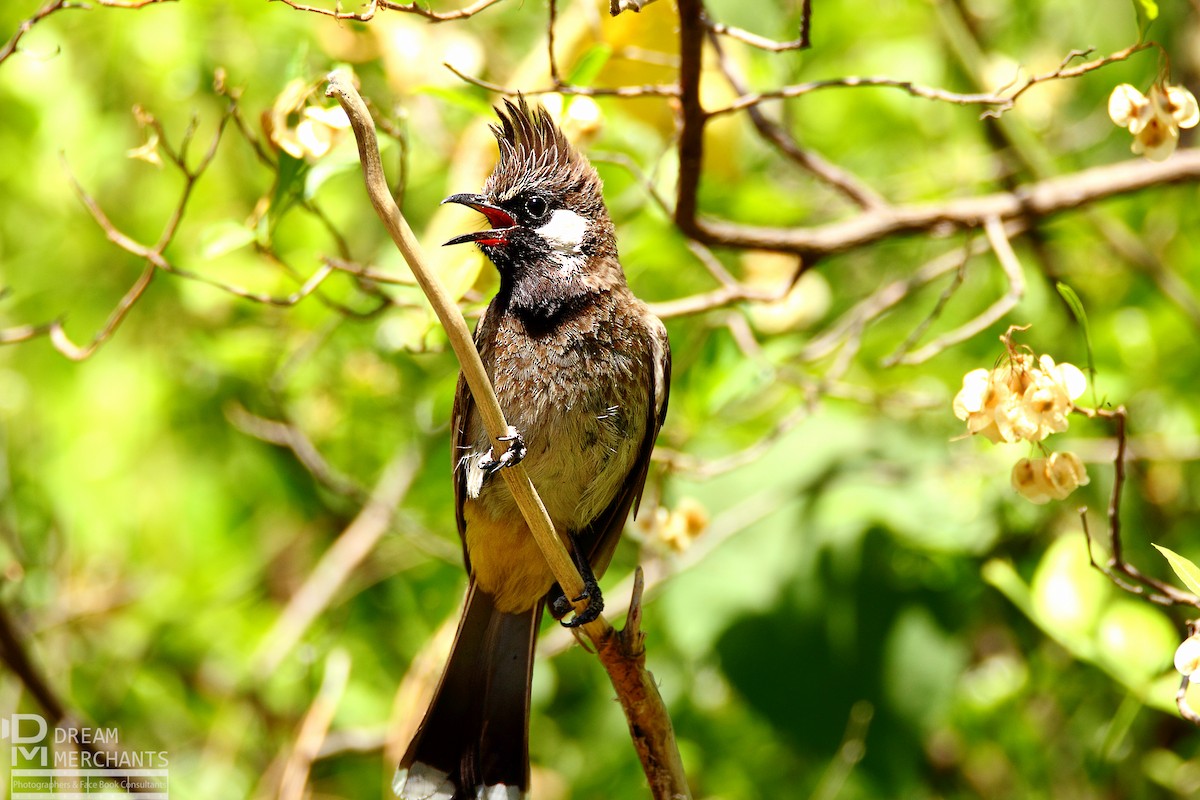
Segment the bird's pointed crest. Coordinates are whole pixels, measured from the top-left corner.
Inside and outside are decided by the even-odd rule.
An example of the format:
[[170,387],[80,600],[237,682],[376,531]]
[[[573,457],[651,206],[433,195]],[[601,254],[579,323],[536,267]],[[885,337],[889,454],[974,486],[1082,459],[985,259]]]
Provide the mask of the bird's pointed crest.
[[503,202],[530,187],[548,184],[562,191],[593,189],[599,193],[600,182],[595,170],[582,155],[578,153],[542,105],[531,109],[523,96],[518,96],[517,103],[505,99],[503,108],[496,108],[501,124],[490,126],[499,144],[500,158],[484,189],[485,193]]

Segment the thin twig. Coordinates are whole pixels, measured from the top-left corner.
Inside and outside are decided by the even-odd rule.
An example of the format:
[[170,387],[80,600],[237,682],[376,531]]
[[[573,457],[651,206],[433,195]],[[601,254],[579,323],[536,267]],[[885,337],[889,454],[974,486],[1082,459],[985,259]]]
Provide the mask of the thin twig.
[[1177,707],[1182,717],[1194,725],[1200,726],[1200,714],[1193,710],[1187,700],[1187,690],[1190,683],[1190,677],[1185,675],[1182,678],[1180,686],[1176,693],[1175,698]]
[[670,472],[681,472],[696,480],[707,480],[745,466],[758,460],[771,450],[781,439],[812,415],[813,409],[802,403],[773,425],[770,431],[751,444],[727,456],[715,459],[704,459],[689,454],[660,447],[655,450],[653,456],[655,460],[664,463]]
[[312,764],[316,759],[327,734],[335,712],[347,686],[352,661],[346,650],[339,648],[331,651],[325,660],[322,682],[316,695],[302,722],[291,753],[283,769],[277,796],[278,800],[300,800],[304,797]]
[[804,6],[802,11],[800,36],[795,40],[781,42],[745,30],[737,27],[714,21],[705,14],[702,18],[705,24],[713,34],[722,35],[759,49],[772,52],[781,52],[807,49],[812,46],[809,38],[810,30],[811,6],[810,0],[804,0]]
[[722,286],[710,291],[672,300],[648,304],[655,315],[662,319],[668,319],[694,315],[745,301],[772,303],[777,302],[786,297],[791,287],[786,284],[779,290],[765,290],[738,284]]
[[338,494],[365,503],[370,499],[365,490],[352,479],[333,468],[320,453],[307,435],[292,422],[269,419],[252,413],[239,403],[233,403],[225,408],[225,415],[232,425],[244,433],[262,441],[288,448],[300,463],[313,477],[317,482]]
[[296,10],[331,17],[338,20],[348,20],[364,22],[371,20],[379,10],[383,9],[418,15],[432,22],[437,23],[468,18],[496,4],[502,0],[479,0],[464,8],[440,13],[424,7],[417,2],[399,3],[388,0],[369,0],[366,10],[361,12],[342,12],[342,3],[338,0],[333,9],[309,5],[292,0],[271,0],[271,2],[280,2]]
[[984,227],[988,242],[996,256],[1006,280],[1007,287],[1004,294],[981,313],[966,323],[940,336],[918,350],[910,352],[899,351],[884,361],[886,366],[897,364],[913,365],[925,362],[952,346],[971,338],[998,321],[1018,304],[1025,291],[1025,282],[1022,268],[1013,250],[1004,226],[997,217],[992,217],[985,220]]
[[[861,209],[885,208],[889,204],[880,194],[843,168],[829,162],[815,153],[803,148],[782,125],[768,118],[758,106],[752,106],[747,109],[748,116],[761,137],[774,146],[786,157],[843,195]],[[748,92],[747,86],[732,59],[727,57],[716,34],[710,34],[709,39],[717,56],[719,68],[732,88],[742,96]]]
[[514,97],[519,94],[530,96],[554,93],[594,97],[618,97],[625,98],[658,96],[665,97],[678,96],[678,87],[669,84],[613,87],[591,87],[568,84],[560,84],[542,88],[531,89],[523,88],[517,89],[490,82],[465,74],[449,63],[444,63],[445,67],[462,80],[472,85],[497,93]]
[[981,105],[995,107],[984,111],[985,115],[996,116],[1012,108],[1017,97],[1035,85],[1051,80],[1075,78],[1115,62],[1125,60],[1135,53],[1155,45],[1151,43],[1139,43],[1112,54],[1073,68],[1067,68],[1067,62],[1091,51],[1072,51],[1058,69],[1044,74],[1032,76],[1011,92],[1006,88],[996,92],[960,93],[916,83],[912,81],[882,76],[850,76],[810,81],[760,92],[745,93],[727,106],[708,112],[709,116],[716,117],[758,105],[764,101],[795,98],[821,90],[869,87],[896,88],[915,97],[961,105]]
[[1038,84],[1052,80],[1067,79],[1079,77],[1109,64],[1125,60],[1137,52],[1157,46],[1154,42],[1140,42],[1124,49],[1075,67],[1067,67],[1070,63],[1078,58],[1085,57],[1093,52],[1093,48],[1071,50],[1064,58],[1056,70],[1029,77],[1014,90],[1008,92],[1009,86],[999,90],[996,94],[1003,94],[1005,102],[998,104],[996,108],[985,111],[984,116],[996,117],[1014,107],[1016,100],[1029,89]]
[[[854,305],[818,336],[814,337],[799,353],[800,360],[809,361],[823,358],[854,336],[860,336],[868,325],[899,304],[917,290],[948,273],[960,270],[967,260],[987,250],[989,246],[985,238],[973,238],[964,247],[949,251],[929,261],[909,275],[887,284]],[[1018,234],[1019,230],[1010,225],[1007,229],[1010,236]]]
[[324,554],[304,583],[292,596],[284,610],[260,643],[251,659],[251,673],[256,680],[265,680],[271,676],[314,621],[330,603],[336,593],[374,548],[382,536],[389,528],[397,508],[407,491],[417,471],[418,463],[416,457],[406,454],[395,458],[384,471],[370,498],[356,517]]
[[746,109],[770,100],[791,99],[822,90],[870,87],[892,88],[901,90],[915,97],[961,105],[1001,105],[1007,100],[992,93],[960,93],[916,83],[912,81],[882,76],[845,76],[837,78],[815,80],[742,95],[726,106],[707,112],[709,117],[717,117]]
[[1145,574],[1124,559],[1121,532],[1121,500],[1126,477],[1125,465],[1127,458],[1127,411],[1123,405],[1111,410],[1076,407],[1074,411],[1093,419],[1103,419],[1113,424],[1117,445],[1114,460],[1114,479],[1108,507],[1108,537],[1110,552],[1106,565],[1098,563],[1092,553],[1092,539],[1088,525],[1085,508],[1080,509],[1081,520],[1087,542],[1090,564],[1123,590],[1143,597],[1153,603],[1166,606],[1185,605],[1200,608],[1200,597]]
[[[35,14],[21,22],[14,33],[4,45],[0,47],[0,65],[14,54],[21,39],[25,35],[38,23],[47,17],[59,11],[74,9],[87,10],[91,8],[87,3],[74,0],[50,0],[39,9]],[[165,2],[172,2],[176,0],[91,0],[101,6],[106,7],[136,10],[149,5]]]
[[[1177,151],[1172,158],[1162,162],[1133,159],[1022,185],[1017,190],[930,203],[867,211],[847,220],[810,228],[782,228],[755,226],[704,218],[683,218],[679,227],[707,244],[795,253],[810,261],[860,247],[899,235],[978,227],[989,216],[1005,221],[1038,219],[1074,209],[1105,199],[1153,187],[1200,180],[1200,147]],[[676,216],[679,221],[686,206],[677,204]]]

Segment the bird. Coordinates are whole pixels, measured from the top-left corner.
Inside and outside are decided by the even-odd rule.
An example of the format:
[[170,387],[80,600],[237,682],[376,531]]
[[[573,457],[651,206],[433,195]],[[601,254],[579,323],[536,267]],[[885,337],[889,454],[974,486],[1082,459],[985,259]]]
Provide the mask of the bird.
[[[666,414],[671,374],[670,347],[665,326],[629,288],[619,259],[614,226],[603,199],[601,179],[589,161],[568,140],[544,108],[519,97],[496,109],[500,122],[491,126],[500,150],[496,166],[479,194],[454,194],[442,202],[464,205],[482,214],[490,227],[455,237],[445,244],[475,243],[499,272],[499,288],[475,327],[474,341],[510,427],[502,453],[496,453],[463,376],[459,376],[451,423],[456,518],[469,580],[464,608],[449,659],[432,700],[396,772],[393,790],[406,800],[517,800],[527,795],[529,783],[529,710],[534,650],[544,607],[565,625],[574,626],[596,619],[604,605],[597,580],[609,565],[631,508],[635,514],[646,482],[652,450]],[[522,461],[584,581],[584,595],[568,599],[556,581],[498,470]],[[566,618],[583,601],[580,612]]]

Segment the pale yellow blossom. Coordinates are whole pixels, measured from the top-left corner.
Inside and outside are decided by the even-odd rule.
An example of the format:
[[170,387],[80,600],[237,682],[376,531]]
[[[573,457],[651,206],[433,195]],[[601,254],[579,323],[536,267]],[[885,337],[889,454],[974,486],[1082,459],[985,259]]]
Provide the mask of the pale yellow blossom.
[[1174,664],[1177,671],[1188,678],[1200,668],[1200,637],[1192,636],[1183,641],[1177,649],[1174,658]]
[[1003,383],[994,381],[992,371],[980,368],[967,373],[963,379],[963,387],[953,400],[953,410],[958,418],[967,422],[968,432],[974,435],[981,435],[996,443],[1003,440],[996,423],[996,410],[1008,402],[1009,391]]
[[1035,367],[1033,356],[1027,353],[1010,352],[1009,358],[994,370],[976,369],[964,375],[962,388],[953,401],[953,409],[957,417],[967,422],[968,433],[983,436],[994,442],[1042,441],[1050,434],[1067,430],[1067,416],[1086,386],[1086,379],[1077,368],[1069,364],[1056,364],[1050,356],[1042,356]]
[[683,497],[673,510],[662,506],[655,509],[653,515],[641,518],[638,523],[647,536],[657,540],[678,553],[685,552],[700,534],[708,527],[709,517],[707,509],[696,499],[689,497]]
[[1022,458],[1014,465],[1011,475],[1012,486],[1020,494],[1032,502],[1038,504],[1043,504],[1052,499],[1063,500],[1080,486],[1087,485],[1090,480],[1082,463],[1078,456],[1071,452],[1051,453],[1048,457],[1034,459]]
[[1127,129],[1135,137],[1130,150],[1154,161],[1163,161],[1173,153],[1178,143],[1181,128],[1191,128],[1200,123],[1200,109],[1194,96],[1184,87],[1155,83],[1146,96],[1129,84],[1118,85],[1110,95],[1108,108],[1110,119],[1119,126]]
[[269,139],[276,147],[294,158],[315,161],[327,154],[350,124],[345,112],[338,106],[328,108],[313,104],[314,86],[302,80],[296,79],[287,84],[274,103],[271,111],[263,116],[263,124]]

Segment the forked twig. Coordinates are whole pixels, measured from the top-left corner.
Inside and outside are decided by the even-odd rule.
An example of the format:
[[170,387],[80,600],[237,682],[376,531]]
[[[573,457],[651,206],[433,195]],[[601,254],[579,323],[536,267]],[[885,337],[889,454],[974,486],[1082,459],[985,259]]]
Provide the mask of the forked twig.
[[1086,507],[1079,511],[1087,543],[1090,564],[1123,590],[1142,597],[1155,604],[1166,606],[1184,605],[1200,608],[1200,598],[1144,573],[1124,559],[1120,511],[1123,488],[1126,478],[1125,466],[1127,450],[1127,411],[1123,405],[1111,410],[1076,407],[1075,411],[1093,419],[1099,418],[1109,421],[1114,427],[1117,446],[1114,462],[1114,480],[1107,512],[1110,555],[1105,564],[1097,563],[1092,551],[1092,539],[1086,516]]

